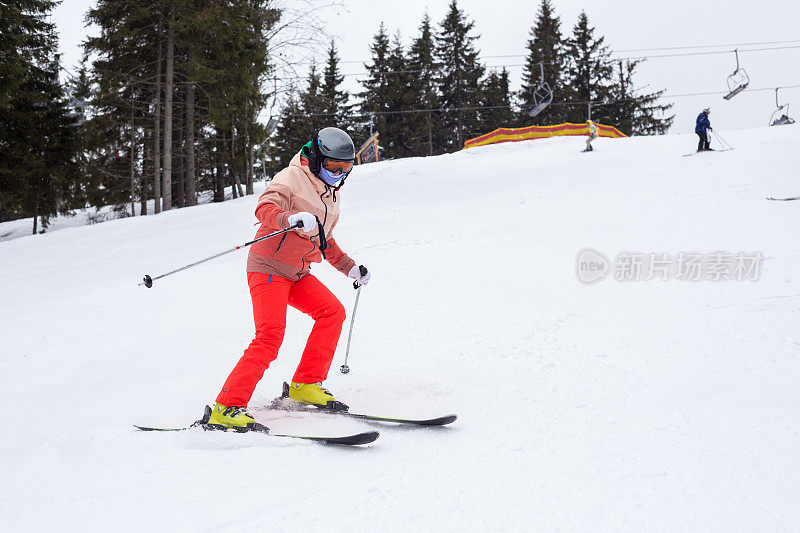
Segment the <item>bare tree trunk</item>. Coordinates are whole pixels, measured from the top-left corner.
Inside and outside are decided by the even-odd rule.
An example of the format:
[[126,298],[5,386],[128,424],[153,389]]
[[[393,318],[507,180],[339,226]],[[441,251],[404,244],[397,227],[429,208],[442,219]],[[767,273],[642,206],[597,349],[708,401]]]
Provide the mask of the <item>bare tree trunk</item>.
[[242,155],[245,162],[246,176],[246,186],[245,191],[248,196],[254,194],[253,183],[253,166],[252,161],[253,147],[251,146],[249,132],[249,126],[252,121],[250,115],[249,104],[246,104],[245,111],[246,122],[244,127],[245,135],[245,149]]
[[136,142],[135,135],[133,98],[131,96],[130,103],[131,110],[130,123],[131,130],[130,147],[130,192],[131,212],[131,216],[135,218],[135,203],[136,199],[135,188],[135,159],[136,153],[135,144]]
[[157,214],[161,212],[162,195],[161,188],[161,149],[160,145],[161,117],[161,91],[163,35],[163,14],[159,13],[158,34],[158,45],[156,75],[156,95],[154,99],[155,110],[154,123],[153,158],[154,180],[154,198],[155,200],[154,213]]
[[33,230],[32,234],[35,235],[37,234],[38,225],[39,207],[39,200],[38,185],[37,187],[37,192],[34,209],[33,224]]
[[140,196],[141,210],[140,215],[144,216],[148,214],[147,201],[147,177],[149,174],[148,162],[151,155],[150,152],[151,141],[145,129],[145,132],[142,147],[143,156],[142,159],[142,172],[140,182],[141,187]]
[[218,132],[216,142],[216,162],[215,190],[214,201],[217,202],[223,202],[225,199],[225,179],[223,155],[224,141],[224,137],[222,132]]
[[429,156],[433,155],[432,131],[431,118],[430,113],[428,116],[428,140]]
[[187,87],[186,116],[186,150],[185,185],[186,205],[192,206],[197,204],[196,190],[195,161],[194,109],[195,105],[195,88],[193,83],[189,83]]
[[[178,138],[177,142],[176,153],[174,157],[173,176],[174,174],[173,187],[176,205],[179,209],[185,206],[184,186],[185,162],[185,129],[180,127],[176,133]],[[181,114],[181,118],[175,118],[179,123],[184,114]]]
[[231,133],[231,139],[230,148],[228,152],[228,167],[227,172],[228,178],[227,182],[231,184],[232,194],[232,198],[235,199],[238,197],[236,188],[234,184],[235,164],[235,144],[233,140],[234,134],[232,128]]
[[184,101],[184,94],[179,88],[176,92],[176,100],[173,105],[174,111],[174,120],[177,125],[174,135],[174,140],[173,173],[173,194],[175,201],[175,206],[182,209],[185,205],[184,186],[185,162],[185,140],[186,130],[184,122],[185,118],[185,113],[181,112]]
[[247,194],[250,195],[254,194],[254,176],[255,150],[254,146],[250,145],[249,150],[248,159],[249,177],[247,189]]
[[231,145],[230,164],[232,176],[233,177],[232,184],[233,198],[237,198],[243,196],[240,178],[236,163],[237,162],[235,144],[236,135],[235,126],[232,126],[231,133]]
[[173,111],[174,73],[174,35],[175,15],[173,10],[170,15],[168,32],[167,33],[167,41],[165,75],[165,99],[163,173],[163,211],[171,210],[172,204],[172,155]]

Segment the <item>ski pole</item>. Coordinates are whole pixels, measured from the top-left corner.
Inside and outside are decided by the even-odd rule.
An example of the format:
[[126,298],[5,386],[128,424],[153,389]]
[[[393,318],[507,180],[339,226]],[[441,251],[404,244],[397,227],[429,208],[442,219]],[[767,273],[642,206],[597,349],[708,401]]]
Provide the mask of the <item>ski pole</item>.
[[723,138],[718,134],[716,130],[712,130],[712,132],[719,142],[723,145],[723,149],[733,149],[733,147]]
[[[354,281],[353,286],[357,291],[350,325],[348,339],[344,364],[340,368],[341,373],[345,374],[349,373],[350,369],[347,363],[352,335],[355,315],[356,313],[358,302],[360,296],[361,286],[358,281]],[[362,265],[358,267],[362,277],[365,276],[368,272],[367,268]]]
[[144,285],[148,288],[152,287],[155,280],[163,278],[211,260],[269,238],[277,236],[288,232],[294,229],[303,227],[302,221],[299,221],[292,226],[282,230],[263,236],[259,238],[206,258],[195,262],[172,271],[153,277],[149,275],[145,275],[142,283],[139,283],[139,286]]

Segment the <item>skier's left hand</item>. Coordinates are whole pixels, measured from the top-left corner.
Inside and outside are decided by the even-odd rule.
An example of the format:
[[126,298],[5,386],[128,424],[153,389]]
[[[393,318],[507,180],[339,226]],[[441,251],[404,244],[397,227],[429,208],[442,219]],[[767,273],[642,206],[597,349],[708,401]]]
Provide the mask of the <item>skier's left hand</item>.
[[367,285],[370,279],[371,275],[368,271],[367,268],[362,265],[359,266],[355,265],[349,270],[348,276],[356,280],[359,285]]

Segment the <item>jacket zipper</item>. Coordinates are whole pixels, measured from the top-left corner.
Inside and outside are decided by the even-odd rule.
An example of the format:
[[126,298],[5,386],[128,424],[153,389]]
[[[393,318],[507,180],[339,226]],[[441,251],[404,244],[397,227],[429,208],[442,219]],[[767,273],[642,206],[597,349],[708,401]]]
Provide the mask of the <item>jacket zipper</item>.
[[288,233],[285,233],[282,238],[277,248],[272,257],[273,260],[283,245]]

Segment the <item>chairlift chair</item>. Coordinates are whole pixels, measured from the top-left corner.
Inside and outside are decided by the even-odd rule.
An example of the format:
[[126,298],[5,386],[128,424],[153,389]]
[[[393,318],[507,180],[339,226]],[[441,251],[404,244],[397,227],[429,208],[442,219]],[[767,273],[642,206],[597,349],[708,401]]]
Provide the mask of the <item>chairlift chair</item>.
[[273,114],[273,110],[276,104],[277,100],[277,78],[276,76],[274,84],[273,100],[270,109],[270,116],[267,123],[266,127],[267,133],[267,137],[271,137],[276,130],[279,122],[278,117]]
[[731,75],[728,76],[727,83],[729,89],[729,93],[723,97],[725,100],[729,100],[744,90],[750,84],[750,78],[744,69],[739,66],[738,49],[734,50],[736,58],[736,68]]
[[779,88],[775,88],[775,100],[776,108],[771,115],[769,125],[774,126],[792,124],[796,121],[789,116],[789,103],[782,105],[779,104],[778,95]]
[[549,85],[544,78],[543,63],[540,63],[540,78],[537,86],[532,95],[534,105],[528,112],[529,117],[534,117],[543,111],[546,107],[552,103],[553,97],[553,92]]
[[270,117],[266,126],[267,133],[267,137],[271,137],[277,128],[278,124],[278,120],[276,117],[270,116]]
[[77,98],[74,94],[73,88],[67,89],[67,104],[66,104],[68,116],[72,119],[77,126],[83,125],[87,120],[86,112],[87,104],[85,100]]

